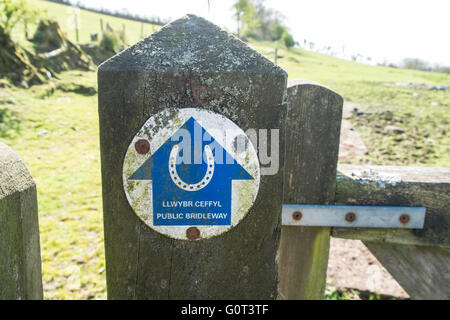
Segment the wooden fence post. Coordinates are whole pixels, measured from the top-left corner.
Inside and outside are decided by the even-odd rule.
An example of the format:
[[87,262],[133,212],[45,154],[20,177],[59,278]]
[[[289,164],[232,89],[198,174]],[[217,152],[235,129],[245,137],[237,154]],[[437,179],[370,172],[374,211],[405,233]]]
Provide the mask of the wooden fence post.
[[[325,204],[334,200],[336,171],[337,165],[343,101],[342,97],[325,87],[315,83],[297,80],[289,83],[288,90],[288,112],[286,126],[286,145],[284,191],[284,203]],[[328,261],[330,234],[330,227],[294,227],[286,226],[282,228],[279,255],[279,272],[280,276],[279,291],[279,299],[323,299],[326,282],[326,273]]]
[[[284,71],[236,38],[202,18],[188,15],[166,26],[102,64],[98,72],[101,155],[107,286],[109,299],[272,299],[277,296],[277,271],[276,256],[281,228],[282,185],[283,181],[285,97],[287,75]],[[169,172],[167,161],[159,165],[156,150],[163,149],[153,142],[174,126],[188,127],[191,120],[177,123],[186,113],[206,127],[207,119],[220,118],[217,129],[222,130],[233,121],[242,131],[265,129],[279,130],[279,171],[272,175],[249,175],[250,184],[259,179],[259,188],[243,219],[230,230],[227,225],[221,226],[196,224],[171,226],[156,224],[157,215],[156,207],[159,196],[174,200],[168,190],[177,187],[171,175],[172,182],[162,185],[156,183]],[[209,196],[214,197],[229,192],[224,188],[218,188]],[[244,198],[255,189],[247,188],[235,196]],[[134,173],[125,169],[137,163],[139,168]],[[252,139],[247,151],[257,147]],[[266,147],[271,148],[276,142],[269,139]],[[237,217],[231,209],[231,218]],[[227,229],[222,234],[215,231]],[[167,155],[164,150],[159,155]],[[179,193],[184,194],[180,186]]]
[[75,24],[75,29],[76,43],[79,44],[79,11],[76,11],[75,16],[74,14]]
[[0,143],[0,300],[29,299],[43,299],[39,234],[37,200],[35,183],[25,165],[13,151],[4,144]]

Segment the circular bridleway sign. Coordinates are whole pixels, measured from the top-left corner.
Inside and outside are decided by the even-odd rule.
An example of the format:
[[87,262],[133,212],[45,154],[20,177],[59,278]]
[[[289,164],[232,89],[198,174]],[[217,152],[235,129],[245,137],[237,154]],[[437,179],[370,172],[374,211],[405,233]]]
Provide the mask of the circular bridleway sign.
[[123,183],[127,198],[134,211],[145,224],[156,231],[176,239],[194,240],[211,237],[227,231],[238,224],[245,216],[256,199],[260,181],[260,168],[256,151],[251,141],[241,128],[222,115],[198,108],[185,108],[183,109],[167,109],[149,118],[132,140],[125,156],[123,167]]

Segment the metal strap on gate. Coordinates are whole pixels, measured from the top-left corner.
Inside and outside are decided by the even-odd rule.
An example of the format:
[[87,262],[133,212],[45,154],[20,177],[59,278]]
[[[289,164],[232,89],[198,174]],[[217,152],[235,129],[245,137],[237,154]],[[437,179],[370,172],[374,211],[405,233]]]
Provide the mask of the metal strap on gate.
[[365,206],[331,205],[314,205],[292,204],[284,204],[282,208],[282,225],[289,226],[318,226],[341,227],[387,228],[418,229],[423,229],[425,217],[426,208],[422,207]]

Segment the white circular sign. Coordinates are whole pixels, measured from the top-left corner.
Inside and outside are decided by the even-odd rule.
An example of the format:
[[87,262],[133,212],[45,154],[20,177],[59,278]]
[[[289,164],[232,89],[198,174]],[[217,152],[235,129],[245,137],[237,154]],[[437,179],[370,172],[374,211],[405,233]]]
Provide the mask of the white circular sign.
[[255,200],[258,192],[260,180],[260,167],[256,151],[251,141],[241,128],[222,115],[198,108],[186,108],[182,109],[167,109],[149,118],[132,140],[125,156],[123,167],[123,184],[128,201],[135,212],[144,223],[156,231],[176,239],[195,240],[212,237],[227,231],[238,224],[248,212]]

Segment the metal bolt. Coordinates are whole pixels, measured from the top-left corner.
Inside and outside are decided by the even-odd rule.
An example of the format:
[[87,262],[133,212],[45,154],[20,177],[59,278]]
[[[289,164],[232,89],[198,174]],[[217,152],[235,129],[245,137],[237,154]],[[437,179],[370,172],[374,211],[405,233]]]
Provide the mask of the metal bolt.
[[406,225],[410,220],[410,216],[407,214],[403,214],[399,217],[399,221],[404,225]]
[[345,219],[346,221],[351,223],[352,222],[356,220],[356,214],[352,212],[350,212],[346,214]]
[[294,220],[298,221],[302,219],[302,213],[300,211],[297,211],[293,212],[292,216]]
[[135,144],[135,150],[140,154],[147,154],[150,150],[150,144],[148,140],[144,139],[139,139]]
[[196,227],[191,227],[186,230],[186,235],[189,240],[195,240],[199,238],[200,236],[200,230]]

